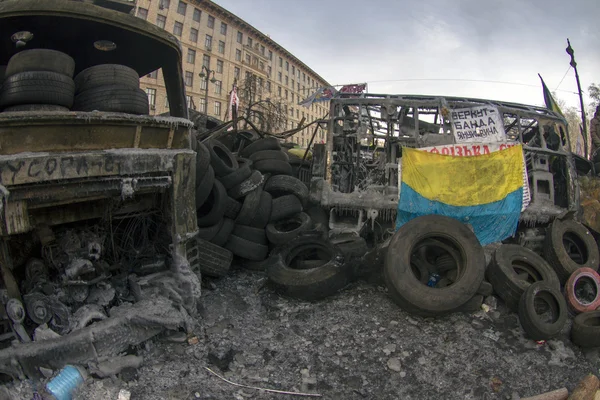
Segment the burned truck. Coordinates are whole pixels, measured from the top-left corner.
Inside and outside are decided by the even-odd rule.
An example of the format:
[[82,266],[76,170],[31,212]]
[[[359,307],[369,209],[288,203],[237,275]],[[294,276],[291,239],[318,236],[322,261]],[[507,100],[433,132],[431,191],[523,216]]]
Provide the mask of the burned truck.
[[343,94],[331,101],[326,145],[316,145],[313,154],[311,196],[327,213],[331,232],[358,234],[379,244],[394,233],[399,197],[399,164],[403,147],[424,148],[444,154],[475,155],[482,149],[469,141],[458,143],[452,128],[452,112],[462,109],[490,107],[497,111],[505,136],[505,145],[520,142],[523,146],[529,191],[528,198],[520,218],[519,229],[515,240],[521,244],[539,251],[545,237],[543,228],[557,217],[578,212],[578,189],[575,166],[570,149],[567,127],[562,117],[545,108],[513,103],[471,98],[366,94],[359,97]]
[[[0,183],[0,373],[3,378],[39,377],[41,369],[56,370],[69,363],[98,363],[166,330],[188,332],[200,288],[195,272],[199,265],[194,236],[197,231],[194,191],[196,153],[189,148],[192,124],[188,119],[181,68],[181,49],[175,37],[151,24],[129,14],[133,4],[125,1],[72,1],[0,0]],[[161,68],[170,108],[170,116],[150,117],[147,94],[139,87],[139,78]]]

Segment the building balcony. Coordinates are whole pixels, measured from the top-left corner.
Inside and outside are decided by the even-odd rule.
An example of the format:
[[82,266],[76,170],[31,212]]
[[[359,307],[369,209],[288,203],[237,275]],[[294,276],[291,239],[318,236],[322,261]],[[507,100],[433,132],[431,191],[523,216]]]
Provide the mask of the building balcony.
[[242,61],[242,64],[246,67],[254,71],[255,71],[264,76],[267,77],[267,71],[264,69],[260,69],[259,65],[254,65],[251,63],[247,63],[246,61]]
[[262,59],[264,61],[269,61],[268,57],[260,52],[259,49],[259,45],[252,46],[245,44],[247,45],[243,45],[243,48],[255,55],[256,55]]

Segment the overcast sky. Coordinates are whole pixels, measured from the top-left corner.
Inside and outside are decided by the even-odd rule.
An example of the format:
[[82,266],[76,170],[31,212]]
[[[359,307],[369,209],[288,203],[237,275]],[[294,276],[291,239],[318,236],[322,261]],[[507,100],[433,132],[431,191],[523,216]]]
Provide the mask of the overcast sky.
[[[552,92],[558,86],[569,65],[569,57],[565,51],[568,36],[574,49],[582,86],[585,92],[590,83],[600,83],[600,0],[438,0],[416,1],[392,0],[214,0],[220,5],[242,18],[283,46],[332,84],[368,82],[369,93],[450,95],[486,98],[541,105],[543,101],[539,72]],[[573,106],[579,106],[575,77],[572,68],[560,86],[557,96]],[[451,79],[511,82],[521,85],[457,81]],[[393,81],[419,79],[415,81]]]

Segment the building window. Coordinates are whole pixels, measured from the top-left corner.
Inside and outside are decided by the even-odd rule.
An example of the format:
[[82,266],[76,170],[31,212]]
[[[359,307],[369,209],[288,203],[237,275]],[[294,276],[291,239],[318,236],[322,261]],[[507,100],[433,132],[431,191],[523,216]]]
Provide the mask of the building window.
[[285,98],[288,99],[288,90],[285,90]]
[[286,66],[286,71],[289,71],[289,63],[287,60],[285,64]]
[[184,82],[185,80],[185,85],[191,87],[193,84],[193,73],[189,71],[186,71],[185,73],[185,77]]
[[306,77],[305,73],[302,73],[302,78],[305,83]]
[[227,33],[227,29],[228,27],[226,23],[222,22],[220,28],[220,32],[222,35],[226,35]]
[[193,28],[191,28],[190,33],[190,41],[194,43],[197,43],[198,37],[198,30]]
[[297,90],[300,91],[300,82],[298,82],[297,85]]
[[238,31],[237,34],[237,42],[241,44],[242,44],[243,40],[243,33],[240,31]]
[[285,77],[285,84],[288,85],[289,85],[289,80],[287,74]]
[[263,79],[259,77],[258,80],[258,85],[261,89],[263,86]]
[[260,70],[264,70],[264,64],[261,60],[261,62],[259,62],[259,68]]
[[293,104],[294,100],[294,93],[291,93],[291,101]]
[[223,73],[223,61],[221,60],[217,60],[216,68],[216,72],[219,73]]
[[193,16],[193,20],[197,22],[200,22],[201,18],[201,11],[199,9],[195,8],[194,7]]
[[293,78],[291,81],[291,89],[294,90],[295,84],[295,82]]
[[252,46],[253,45],[253,41],[251,37],[247,37],[247,44],[248,46]]
[[214,17],[209,15],[208,17],[207,24],[208,28],[214,28],[215,19]]
[[297,77],[299,81],[301,75],[299,67],[297,71]]
[[203,55],[203,66],[204,66],[210,69],[210,56],[207,55]]
[[245,78],[246,80],[250,79],[250,78],[252,74],[248,71],[246,71],[245,74]]
[[214,94],[218,94],[217,95],[221,94],[222,81],[216,81],[214,84]]
[[196,51],[192,49],[188,49],[187,58],[187,62],[193,64],[195,63]]
[[241,51],[240,49],[236,49],[235,57],[236,61],[241,61]]
[[245,60],[248,65],[252,64],[251,63],[251,58],[249,54],[246,54]]
[[215,115],[220,116],[221,112],[221,102],[217,101],[215,101],[214,106],[214,111]]
[[223,41],[219,41],[218,50],[219,53],[224,54],[225,50],[225,42]]
[[166,16],[161,15],[157,15],[157,17],[156,24],[159,28],[164,29],[166,24]]
[[158,74],[158,70],[156,70],[147,75],[147,77],[153,79],[157,79]]
[[295,66],[292,65],[292,76],[295,76]]
[[271,82],[267,81],[266,84],[266,88],[268,92],[271,92]]
[[272,51],[269,50],[268,55],[269,53],[269,58],[268,56],[269,60],[273,61],[272,60],[273,58],[273,54]]
[[203,98],[201,98],[199,104],[199,111],[205,113],[206,113],[206,100]]
[[271,66],[268,66],[267,68],[267,72],[269,77],[271,76],[272,70]]
[[169,104],[168,97],[165,97],[165,101],[164,106],[165,104],[165,109],[169,109]]
[[205,45],[206,49],[211,50],[212,48],[212,36],[210,35],[206,35],[205,41]]
[[279,57],[279,67],[283,67],[283,61],[282,57]]
[[151,108],[152,109],[154,109],[156,104],[156,89],[151,88],[147,88],[146,91],[148,97],[148,101]]
[[300,110],[296,109],[296,118],[299,119],[299,111]]
[[278,90],[278,96],[281,97],[282,93],[282,89],[279,85]]
[[138,17],[144,20],[146,20],[148,15],[148,10],[140,7],[139,9],[138,7],[137,15]]
[[234,67],[234,78],[239,79],[240,73],[240,68],[238,67]]
[[264,57],[265,53],[265,49],[266,50],[264,45],[261,45],[261,53]]
[[170,0],[159,0],[159,9],[169,9],[170,5]]
[[183,29],[183,24],[179,22],[175,22],[174,25],[173,31],[174,35],[181,37]]
[[282,73],[280,72],[278,72],[278,81],[281,82],[282,82]]
[[190,97],[190,95],[186,95],[186,104],[188,109],[193,108],[191,107],[193,102],[191,95]]
[[187,4],[184,2],[183,1],[179,1],[177,9],[177,13],[185,16],[187,9]]
[[201,82],[200,89],[203,90],[207,90],[207,82],[206,77],[201,80]]

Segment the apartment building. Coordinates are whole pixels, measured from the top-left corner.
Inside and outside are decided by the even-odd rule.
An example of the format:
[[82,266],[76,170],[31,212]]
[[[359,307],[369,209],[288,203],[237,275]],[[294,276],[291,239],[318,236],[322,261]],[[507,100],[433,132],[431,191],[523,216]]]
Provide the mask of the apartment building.
[[[137,0],[135,12],[137,16],[155,24],[176,36],[181,41],[183,73],[189,107],[221,119],[225,118],[229,94],[234,82],[240,83],[250,76],[256,76],[269,97],[283,103],[288,122],[288,129],[295,128],[304,117],[306,123],[325,116],[330,108],[328,102],[315,103],[308,108],[297,104],[320,87],[329,85],[323,78],[288,51],[264,34],[243,20],[212,1],[204,0]],[[160,69],[141,79],[141,85],[148,93],[152,114],[160,114],[168,111],[168,101]],[[307,145],[313,132],[311,127],[294,136],[293,141],[303,146]],[[316,138],[317,143],[324,139],[324,132],[320,131]],[[209,79],[204,78],[208,73]]]

